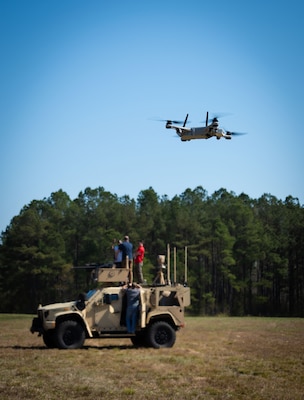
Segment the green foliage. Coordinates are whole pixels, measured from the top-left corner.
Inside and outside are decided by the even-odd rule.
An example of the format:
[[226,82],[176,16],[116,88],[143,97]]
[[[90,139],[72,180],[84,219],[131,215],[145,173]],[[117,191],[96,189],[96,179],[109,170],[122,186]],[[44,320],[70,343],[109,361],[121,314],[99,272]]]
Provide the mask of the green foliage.
[[[187,283],[192,287],[192,303],[189,309],[192,314],[271,315],[304,316],[304,211],[296,198],[288,197],[284,202],[267,193],[255,201],[244,194],[238,196],[221,188],[209,197],[206,191],[200,186],[193,190],[187,189],[179,196],[174,196],[171,200],[165,195],[161,199],[151,187],[140,192],[136,201],[126,196],[119,198],[101,187],[95,189],[87,188],[73,200],[62,190],[51,194],[48,199],[34,200],[23,208],[1,235],[0,256],[0,312],[35,312],[38,303],[43,303],[66,300],[89,288],[91,283],[90,274],[84,271],[75,273],[70,268],[90,263],[107,263],[113,260],[112,243],[114,238],[118,239],[128,234],[135,247],[140,238],[144,240],[146,251],[144,266],[144,276],[150,284],[154,278],[157,254],[166,254],[168,242],[176,251],[176,280],[183,283],[185,279],[184,270],[186,245],[188,270]],[[172,268],[169,279],[174,280]],[[171,254],[171,267],[173,263],[173,254]]]

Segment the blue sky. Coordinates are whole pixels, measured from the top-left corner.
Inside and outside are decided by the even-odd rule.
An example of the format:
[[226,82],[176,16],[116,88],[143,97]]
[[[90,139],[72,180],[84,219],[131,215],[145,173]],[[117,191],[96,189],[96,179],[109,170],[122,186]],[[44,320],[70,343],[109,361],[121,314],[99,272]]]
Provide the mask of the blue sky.
[[[128,195],[136,200],[140,191],[151,187],[161,196],[166,195],[170,198],[202,185],[210,195],[220,188],[258,198],[267,192],[283,200],[290,194],[304,204],[303,163],[303,118],[304,58],[303,45],[304,33],[302,1],[242,1],[230,0],[198,1],[156,0],[152,1],[0,0],[0,177],[1,181],[0,214],[0,231],[4,230],[14,216],[31,201],[49,197],[52,192],[62,189],[73,199],[87,187],[96,188],[100,186],[119,196]],[[172,130],[166,130],[164,124],[153,119],[183,119],[188,112],[192,126],[201,125],[207,110],[211,113],[230,113],[219,122],[225,129],[249,133],[229,141],[212,139],[181,142]]]

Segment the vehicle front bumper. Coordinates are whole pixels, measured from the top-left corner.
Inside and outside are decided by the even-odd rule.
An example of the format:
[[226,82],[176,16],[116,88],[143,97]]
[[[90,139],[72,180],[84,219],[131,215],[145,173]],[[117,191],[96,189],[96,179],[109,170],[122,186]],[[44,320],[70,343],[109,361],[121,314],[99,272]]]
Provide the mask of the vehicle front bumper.
[[30,329],[31,333],[38,332],[40,334],[42,334],[44,331],[41,319],[38,317],[34,317],[32,321],[32,325]]

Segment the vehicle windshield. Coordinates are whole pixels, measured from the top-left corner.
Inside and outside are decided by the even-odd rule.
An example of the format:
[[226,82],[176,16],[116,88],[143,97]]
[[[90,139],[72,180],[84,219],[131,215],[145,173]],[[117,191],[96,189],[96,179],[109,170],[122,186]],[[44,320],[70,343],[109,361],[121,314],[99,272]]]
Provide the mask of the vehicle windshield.
[[91,297],[96,293],[97,289],[91,289],[93,290],[89,290],[86,295],[87,300]]

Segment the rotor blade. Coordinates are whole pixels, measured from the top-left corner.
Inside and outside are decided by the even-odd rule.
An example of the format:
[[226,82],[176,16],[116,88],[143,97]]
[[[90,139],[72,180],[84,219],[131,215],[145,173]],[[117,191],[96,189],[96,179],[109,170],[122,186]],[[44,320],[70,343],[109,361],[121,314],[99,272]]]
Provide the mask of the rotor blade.
[[208,123],[212,123],[214,119],[219,119],[233,114],[230,113],[212,113],[212,114],[209,119],[208,111],[207,113],[206,120],[206,126]]
[[239,136],[248,134],[245,132],[234,132],[226,131],[227,134],[232,135]]
[[181,124],[185,122],[183,121],[178,120],[164,119],[156,119],[156,121],[165,122],[169,122],[175,124]]
[[183,127],[185,127],[187,122],[188,116],[190,114],[187,114],[184,122]]

